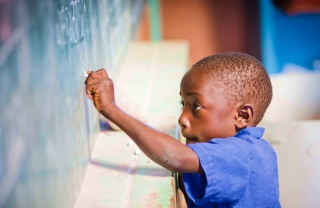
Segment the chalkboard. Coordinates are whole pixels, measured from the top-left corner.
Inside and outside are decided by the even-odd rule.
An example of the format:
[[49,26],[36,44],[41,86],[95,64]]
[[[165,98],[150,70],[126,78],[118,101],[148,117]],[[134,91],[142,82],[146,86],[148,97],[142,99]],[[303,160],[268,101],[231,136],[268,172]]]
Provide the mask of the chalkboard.
[[88,69],[108,68],[110,74],[115,71],[128,42],[132,38],[139,19],[143,4],[143,0],[67,0],[31,0],[27,1],[19,0],[2,0],[0,4],[0,175],[0,207],[72,207],[78,194],[99,128],[98,115],[89,100],[85,97],[84,86],[84,72]]

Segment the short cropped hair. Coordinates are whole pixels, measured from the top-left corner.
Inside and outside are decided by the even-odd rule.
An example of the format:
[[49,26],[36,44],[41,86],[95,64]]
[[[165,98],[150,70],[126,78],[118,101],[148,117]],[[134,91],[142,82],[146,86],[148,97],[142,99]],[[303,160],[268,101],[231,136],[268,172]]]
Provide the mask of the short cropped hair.
[[245,103],[243,104],[250,103],[256,105],[253,125],[256,126],[262,119],[266,110],[271,102],[272,96],[272,87],[270,79],[266,70],[259,60],[250,55],[238,52],[232,52],[228,53],[216,54],[203,58],[192,66],[190,69],[199,70],[205,73],[204,76],[209,77],[213,77],[214,79],[213,85],[221,87],[228,100],[233,104],[240,102]]

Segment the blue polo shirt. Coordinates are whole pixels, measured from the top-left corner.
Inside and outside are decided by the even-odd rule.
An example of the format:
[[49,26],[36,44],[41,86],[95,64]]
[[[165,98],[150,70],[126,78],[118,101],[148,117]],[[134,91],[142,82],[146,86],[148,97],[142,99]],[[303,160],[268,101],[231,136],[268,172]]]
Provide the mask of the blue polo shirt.
[[223,139],[219,138],[212,139],[207,143],[187,144],[197,155],[205,174],[189,173],[183,173],[183,180],[188,198],[188,207],[206,208],[211,207],[260,208],[264,207],[269,208],[276,208],[281,207],[279,200],[279,191],[278,178],[277,159],[275,151],[268,142],[261,138],[264,132],[264,128],[256,127],[248,127],[241,130],[233,137]]

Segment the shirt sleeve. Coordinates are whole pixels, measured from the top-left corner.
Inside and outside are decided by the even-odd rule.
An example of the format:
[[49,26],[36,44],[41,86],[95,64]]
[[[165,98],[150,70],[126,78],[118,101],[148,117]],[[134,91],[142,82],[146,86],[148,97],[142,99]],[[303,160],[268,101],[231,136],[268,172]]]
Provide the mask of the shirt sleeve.
[[250,149],[247,141],[237,138],[230,138],[226,139],[214,139],[207,143],[197,143],[188,145],[197,155],[203,170],[204,170],[204,174],[183,173],[183,180],[188,197],[195,203],[204,203],[208,201],[213,202],[233,202],[238,200],[243,194],[246,189],[249,180],[250,164]]

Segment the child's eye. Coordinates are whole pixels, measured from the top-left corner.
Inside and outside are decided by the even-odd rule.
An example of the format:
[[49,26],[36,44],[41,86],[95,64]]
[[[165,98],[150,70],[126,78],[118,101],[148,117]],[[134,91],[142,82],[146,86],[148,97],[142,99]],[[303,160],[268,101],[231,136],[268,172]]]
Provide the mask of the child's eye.
[[193,106],[193,110],[199,111],[198,110],[202,109],[202,106],[197,103],[194,103]]

